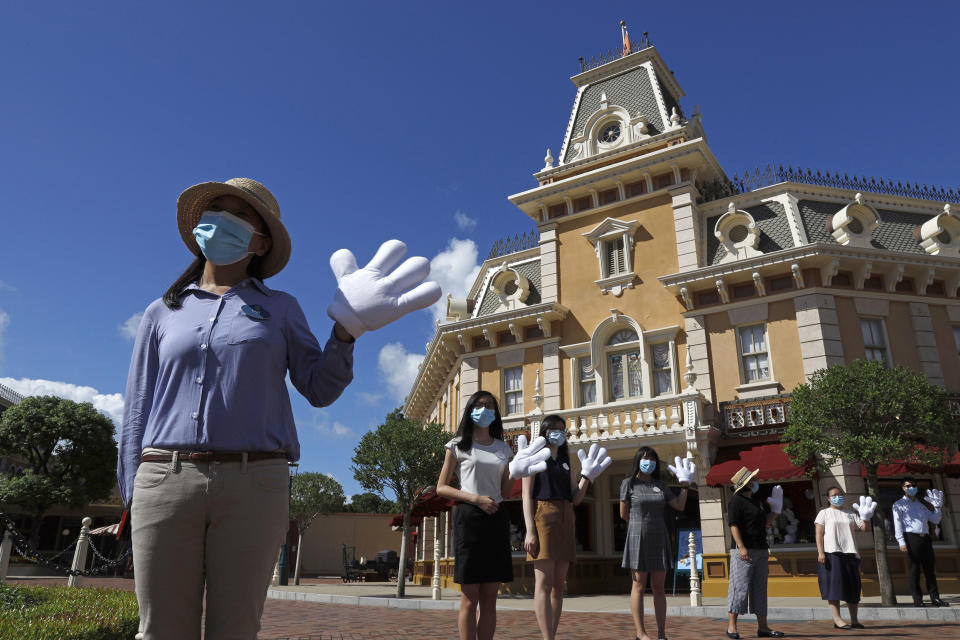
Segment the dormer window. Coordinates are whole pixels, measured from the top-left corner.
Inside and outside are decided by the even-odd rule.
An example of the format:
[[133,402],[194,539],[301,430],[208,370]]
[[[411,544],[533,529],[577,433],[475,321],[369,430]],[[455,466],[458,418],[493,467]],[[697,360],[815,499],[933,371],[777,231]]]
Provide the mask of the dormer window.
[[919,227],[920,246],[930,255],[960,257],[960,219],[951,212],[950,205],[946,203],[943,213],[932,218]]
[[726,251],[726,255],[719,262],[730,262],[763,253],[757,250],[760,233],[752,216],[746,211],[736,209],[732,201],[728,206],[728,210],[717,220],[714,230],[714,234]]
[[516,270],[509,268],[504,264],[499,267],[490,284],[490,291],[499,298],[499,306],[497,311],[512,310],[520,307],[530,295],[530,281]]
[[595,281],[604,294],[611,293],[619,297],[626,288],[632,288],[635,277],[632,261],[632,252],[637,221],[625,221],[608,218],[583,236],[594,246],[598,261],[600,279]]
[[863,203],[862,194],[857,193],[853,202],[847,205],[834,214],[830,221],[830,229],[832,237],[841,245],[866,248],[871,247],[871,238],[873,230],[880,224],[880,218],[876,211],[871,207]]

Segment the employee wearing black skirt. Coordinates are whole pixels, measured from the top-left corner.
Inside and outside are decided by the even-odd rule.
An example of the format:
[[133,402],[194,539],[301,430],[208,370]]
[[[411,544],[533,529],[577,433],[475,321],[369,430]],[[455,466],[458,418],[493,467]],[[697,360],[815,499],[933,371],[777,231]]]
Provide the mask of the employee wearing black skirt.
[[[861,594],[860,559],[854,539],[854,528],[867,532],[870,528],[870,522],[877,505],[869,496],[860,497],[860,503],[851,505],[857,514],[844,510],[845,497],[843,490],[835,486],[827,490],[830,506],[820,511],[815,519],[816,539],[819,566],[818,579],[822,599],[827,600],[834,620],[834,628],[847,630],[864,628],[858,620],[858,605]],[[850,625],[841,618],[839,604],[841,600],[847,603],[851,619]]]
[[[500,508],[502,497],[508,491],[512,478],[520,478],[544,470],[550,453],[543,437],[537,438],[528,448],[524,436],[518,437],[518,453],[511,463],[513,451],[502,439],[503,429],[498,403],[491,393],[482,390],[473,394],[467,402],[455,437],[447,443],[444,463],[437,484],[437,495],[457,501],[454,511],[454,544],[455,552],[454,581],[461,585],[461,594],[458,627],[461,640],[489,640],[493,638],[496,626],[496,601],[500,583],[513,581],[510,541],[510,524],[506,510]],[[458,475],[460,489],[450,486],[454,474]]]

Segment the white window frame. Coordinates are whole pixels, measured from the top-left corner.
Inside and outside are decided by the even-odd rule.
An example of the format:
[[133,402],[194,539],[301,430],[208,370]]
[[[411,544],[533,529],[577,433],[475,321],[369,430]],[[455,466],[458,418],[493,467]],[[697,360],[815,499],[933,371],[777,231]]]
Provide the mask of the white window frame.
[[[611,293],[619,297],[626,288],[633,288],[635,277],[633,258],[633,250],[635,245],[634,236],[639,224],[639,220],[625,221],[612,218],[608,218],[583,235],[594,247],[598,262],[600,278],[594,282],[599,286],[603,294]],[[616,273],[610,273],[608,247],[612,241],[622,240],[623,246],[623,270]]]
[[[598,393],[597,385],[599,378],[589,355],[577,357],[574,360],[575,373],[574,382],[576,389],[576,407],[585,407],[599,404],[601,394]],[[587,402],[585,398],[584,389],[585,384],[593,384],[593,402]],[[589,379],[585,379],[584,367],[590,367],[591,370]]]
[[[869,351],[883,349],[884,358],[882,362],[887,367],[892,367],[893,365],[888,333],[886,329],[884,318],[880,317],[866,316],[860,316],[861,337],[863,338],[865,355],[866,360],[880,361],[867,355]],[[864,332],[864,322],[877,322],[880,328],[882,340],[882,344],[867,344],[867,338]]]
[[[773,370],[768,327],[766,322],[760,322],[743,325],[735,327],[737,352],[740,371],[741,381],[743,385],[752,385],[772,382],[776,379]],[[747,353],[745,353],[742,336],[742,331],[762,326],[765,350]],[[761,354],[766,356],[768,376],[764,378],[758,378],[751,381],[748,376],[747,358],[756,358]]]
[[[503,369],[502,381],[504,405],[504,410],[503,415],[523,415],[523,366],[516,366]],[[508,388],[508,372],[519,371],[519,388]],[[519,396],[519,411],[513,412],[510,409],[510,399],[515,396]]]

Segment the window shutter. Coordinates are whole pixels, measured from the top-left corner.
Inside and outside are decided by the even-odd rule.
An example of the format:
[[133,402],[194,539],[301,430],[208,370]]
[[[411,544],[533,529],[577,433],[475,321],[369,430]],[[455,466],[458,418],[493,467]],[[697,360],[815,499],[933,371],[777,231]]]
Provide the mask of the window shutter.
[[625,258],[623,248],[623,240],[619,239],[606,242],[607,258],[607,276],[617,275],[626,271],[625,264]]

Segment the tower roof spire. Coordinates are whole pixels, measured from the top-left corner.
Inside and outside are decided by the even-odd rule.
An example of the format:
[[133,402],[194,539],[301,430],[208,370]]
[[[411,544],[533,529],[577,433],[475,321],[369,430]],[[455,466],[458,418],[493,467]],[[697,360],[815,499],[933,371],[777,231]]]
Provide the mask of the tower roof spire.
[[622,42],[623,46],[622,51],[622,56],[620,57],[625,57],[631,53],[632,49],[628,33],[626,22],[622,19],[620,23],[622,34]]

